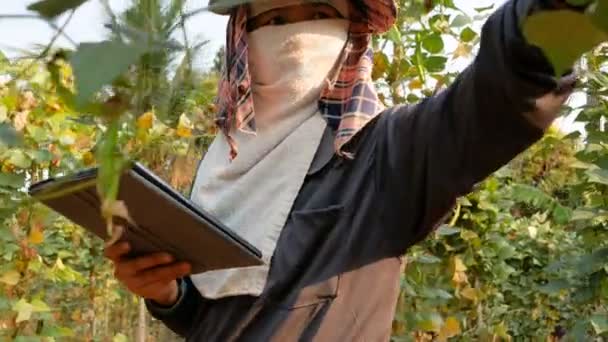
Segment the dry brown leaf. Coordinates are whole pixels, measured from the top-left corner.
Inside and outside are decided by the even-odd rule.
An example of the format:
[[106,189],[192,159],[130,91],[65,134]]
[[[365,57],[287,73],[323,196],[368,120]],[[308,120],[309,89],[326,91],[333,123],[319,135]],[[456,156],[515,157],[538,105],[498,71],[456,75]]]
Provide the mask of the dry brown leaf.
[[13,119],[13,123],[16,130],[20,132],[21,131],[25,128],[28,122],[28,119],[29,111],[25,110],[26,111],[21,111],[16,113]]

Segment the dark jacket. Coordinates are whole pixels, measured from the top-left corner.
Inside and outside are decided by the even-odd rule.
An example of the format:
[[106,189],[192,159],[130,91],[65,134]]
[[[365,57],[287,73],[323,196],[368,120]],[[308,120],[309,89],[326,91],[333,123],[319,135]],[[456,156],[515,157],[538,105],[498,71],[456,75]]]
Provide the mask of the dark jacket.
[[401,257],[410,247],[425,238],[451,209],[457,197],[470,192],[473,186],[539,139],[544,132],[524,119],[523,113],[533,111],[535,99],[562,87],[552,76],[552,69],[538,49],[526,44],[517,25],[540,1],[518,0],[508,2],[493,15],[484,26],[480,51],[476,59],[447,90],[414,106],[398,106],[388,109],[362,130],[346,147],[356,155],[352,161],[334,156],[332,131],[327,131],[281,235],[271,262],[267,286],[260,298],[241,296],[216,300],[203,300],[188,278],[181,281],[181,297],[173,308],[162,308],[148,302],[149,311],[174,331],[192,341],[388,341],[399,289]]

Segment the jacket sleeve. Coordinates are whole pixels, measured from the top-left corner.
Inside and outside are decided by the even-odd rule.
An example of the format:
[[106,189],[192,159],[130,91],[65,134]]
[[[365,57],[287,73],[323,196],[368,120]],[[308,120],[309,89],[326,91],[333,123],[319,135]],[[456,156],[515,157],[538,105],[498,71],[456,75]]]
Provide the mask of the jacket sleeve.
[[380,220],[389,233],[383,244],[395,255],[403,254],[407,248],[425,238],[454,205],[456,198],[471,191],[474,184],[482,180],[542,137],[544,127],[556,117],[560,108],[573,86],[573,77],[555,78],[552,67],[539,49],[527,43],[519,28],[520,20],[543,6],[544,2],[532,0],[510,0],[495,12],[483,26],[479,53],[473,63],[461,73],[450,87],[414,106],[403,106],[392,108],[379,117],[373,129],[376,140],[375,158],[377,162],[376,182],[379,199],[383,204],[380,213]]
[[163,307],[149,300],[145,301],[148,310],[153,317],[163,322],[167,327],[180,336],[185,338],[189,336],[193,327],[203,313],[205,304],[203,298],[196,289],[192,283],[189,277],[179,280],[179,294],[177,302],[171,307]]

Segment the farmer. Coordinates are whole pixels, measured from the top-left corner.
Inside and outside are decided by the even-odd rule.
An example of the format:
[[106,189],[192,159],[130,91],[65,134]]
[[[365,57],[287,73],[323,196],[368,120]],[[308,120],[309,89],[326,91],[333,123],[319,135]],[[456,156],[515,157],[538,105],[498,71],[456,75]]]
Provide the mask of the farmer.
[[387,31],[395,21],[396,7],[392,0],[340,0],[318,1],[268,0],[226,8],[212,0],[216,13],[231,15],[227,28],[226,69],[219,86],[217,122],[221,131],[202,160],[193,185],[192,199],[264,252],[265,266],[214,271],[189,276],[190,266],[161,253],[127,261],[124,257],[130,247],[123,243],[108,248],[105,253],[115,264],[117,278],[134,293],[145,298],[150,313],[189,341],[388,341],[399,289],[401,256],[413,245],[425,238],[442,220],[459,197],[468,193],[480,181],[540,139],[573,88],[573,77],[555,78],[552,67],[538,48],[526,43],[519,25],[531,12],[564,6],[559,1],[511,0],[495,12],[484,26],[480,50],[475,62],[462,72],[452,86],[414,106],[397,106],[384,109],[378,99],[370,76],[372,69],[370,34]]

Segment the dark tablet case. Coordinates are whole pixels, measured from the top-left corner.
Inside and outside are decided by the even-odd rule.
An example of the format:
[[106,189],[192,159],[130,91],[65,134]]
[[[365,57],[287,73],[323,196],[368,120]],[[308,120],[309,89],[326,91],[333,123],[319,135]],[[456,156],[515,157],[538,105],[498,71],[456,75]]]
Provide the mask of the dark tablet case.
[[[192,273],[229,268],[253,266],[262,264],[261,252],[210,215],[187,199],[140,164],[136,164],[122,175],[118,199],[124,201],[136,226],[128,224],[121,240],[130,242],[132,249],[131,257],[154,252],[169,252],[179,260],[190,262],[192,266]],[[94,185],[50,199],[44,199],[42,195],[50,193],[79,184],[83,184],[96,178],[97,169],[89,169],[67,176],[49,179],[32,185],[29,190],[30,194],[35,197],[39,196],[44,204],[103,239],[107,239],[105,222],[100,213],[100,201]]]

